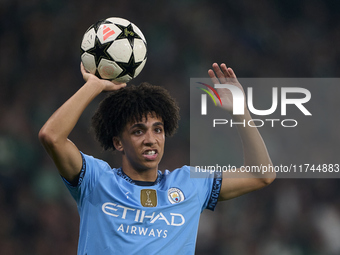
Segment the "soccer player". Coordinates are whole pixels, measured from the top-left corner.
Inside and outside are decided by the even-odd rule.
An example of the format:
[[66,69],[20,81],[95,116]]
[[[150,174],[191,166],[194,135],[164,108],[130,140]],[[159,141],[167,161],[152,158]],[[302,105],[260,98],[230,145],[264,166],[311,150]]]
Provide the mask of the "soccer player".
[[[257,177],[250,173],[243,173],[242,178],[227,178],[227,172],[223,178],[220,173],[204,178],[190,178],[190,167],[183,166],[170,172],[167,170],[163,173],[157,169],[164,152],[165,137],[174,134],[179,117],[179,109],[175,102],[164,88],[144,83],[139,86],[128,86],[101,79],[86,72],[81,64],[81,70],[85,84],[51,116],[39,132],[39,139],[53,160],[62,178],[77,204],[80,217],[80,233],[77,253],[81,255],[122,254],[194,254],[199,218],[204,209],[214,210],[217,200],[227,200],[261,188],[271,183],[276,175],[271,173]],[[92,120],[96,135],[103,148],[116,150],[120,152],[122,159],[122,166],[113,169],[105,162],[81,152],[68,138],[82,113],[89,103],[103,91],[113,91],[101,103]],[[264,143],[257,129],[252,127],[238,127],[244,151],[245,165],[270,165],[271,161]],[[215,63],[208,72],[213,82],[229,83],[242,88],[232,69],[223,64],[219,66]],[[218,90],[226,110],[232,112],[232,99],[227,90]],[[247,109],[243,117],[247,121],[251,119]],[[236,121],[241,117],[233,116]]]

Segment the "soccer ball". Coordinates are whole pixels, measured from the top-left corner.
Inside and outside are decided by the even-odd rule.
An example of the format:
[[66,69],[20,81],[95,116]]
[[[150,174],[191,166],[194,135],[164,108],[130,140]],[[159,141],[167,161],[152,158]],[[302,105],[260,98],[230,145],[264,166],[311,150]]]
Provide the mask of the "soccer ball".
[[140,73],[144,66],[147,58],[146,56],[147,52],[146,40],[140,29],[136,25],[125,19],[121,18],[112,17],[97,22],[88,28],[83,37],[81,44],[81,60],[86,70],[91,73],[102,79],[113,80],[120,82],[127,82],[134,78]]

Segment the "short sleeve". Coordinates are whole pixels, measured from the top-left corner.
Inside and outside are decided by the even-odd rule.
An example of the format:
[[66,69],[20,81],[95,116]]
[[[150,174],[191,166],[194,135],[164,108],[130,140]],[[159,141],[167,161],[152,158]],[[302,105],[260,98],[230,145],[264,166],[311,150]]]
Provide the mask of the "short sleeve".
[[63,180],[70,193],[77,203],[79,207],[80,206],[84,198],[88,196],[92,192],[102,173],[106,170],[111,168],[106,162],[80,152],[81,154],[83,163],[79,178],[77,185],[73,185],[66,180],[66,179],[62,177]]
[[202,210],[207,209],[214,211],[215,208],[217,204],[219,195],[220,193],[222,181],[222,173],[220,172],[208,172],[202,173],[202,172],[198,174],[195,172],[195,168],[191,167],[190,168],[190,177],[194,185],[197,189],[197,191],[202,207],[201,211]]

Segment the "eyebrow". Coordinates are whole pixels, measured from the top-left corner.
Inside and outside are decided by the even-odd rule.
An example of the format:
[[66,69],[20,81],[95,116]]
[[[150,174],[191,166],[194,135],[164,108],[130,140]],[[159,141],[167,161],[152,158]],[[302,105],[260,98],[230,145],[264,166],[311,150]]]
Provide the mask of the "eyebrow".
[[[137,123],[133,125],[130,127],[130,130],[134,128],[144,128],[147,126],[143,123]],[[152,125],[153,127],[158,126],[163,126],[165,125],[161,122],[156,122]]]

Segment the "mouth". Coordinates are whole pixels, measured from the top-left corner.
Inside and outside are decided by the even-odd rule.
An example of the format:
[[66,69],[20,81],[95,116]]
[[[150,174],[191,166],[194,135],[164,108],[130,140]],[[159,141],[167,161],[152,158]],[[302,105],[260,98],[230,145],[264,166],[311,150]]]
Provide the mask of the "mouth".
[[145,150],[142,155],[143,155],[144,158],[148,160],[154,160],[156,159],[158,155],[158,151],[155,149],[147,149],[149,150]]

